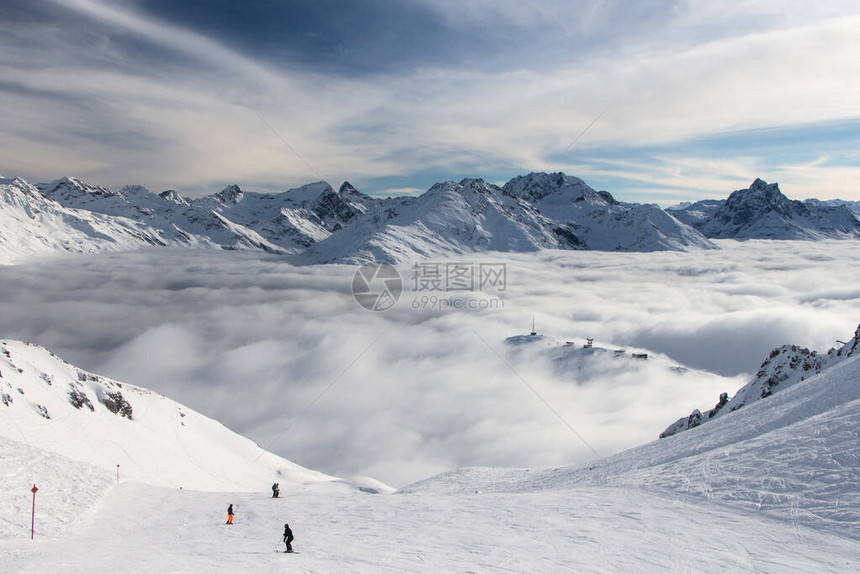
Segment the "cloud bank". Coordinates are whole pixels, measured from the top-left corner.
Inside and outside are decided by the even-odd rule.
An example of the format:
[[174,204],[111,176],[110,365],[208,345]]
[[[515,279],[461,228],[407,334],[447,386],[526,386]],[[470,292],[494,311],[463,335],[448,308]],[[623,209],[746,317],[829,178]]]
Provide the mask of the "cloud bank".
[[[724,242],[720,251],[636,254],[585,252],[547,252],[466,260],[506,262],[507,289],[499,294],[473,293],[472,298],[503,296],[503,307],[480,310],[415,309],[410,267],[402,268],[406,289],[398,305],[383,314],[365,311],[349,292],[355,268],[346,266],[294,267],[277,258],[245,254],[159,250],[92,256],[69,256],[0,269],[0,313],[3,336],[41,343],[78,366],[167,394],[300,464],[339,475],[370,475],[398,486],[456,466],[473,465],[544,467],[582,462],[651,440],[671,422],[695,408],[710,407],[720,392],[735,392],[774,346],[793,342],[824,351],[852,333],[860,319],[860,250],[855,242]],[[564,341],[594,337],[601,347],[647,350],[655,359],[644,363],[607,361],[558,362],[554,343],[514,348],[504,338],[529,332],[533,316],[540,333]],[[686,374],[667,370],[665,366],[688,366]]]

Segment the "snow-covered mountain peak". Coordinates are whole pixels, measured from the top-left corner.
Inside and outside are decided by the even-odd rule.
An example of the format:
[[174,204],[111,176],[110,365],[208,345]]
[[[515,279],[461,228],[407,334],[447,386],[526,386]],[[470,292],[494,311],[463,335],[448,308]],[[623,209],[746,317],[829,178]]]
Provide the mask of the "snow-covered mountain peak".
[[[39,184],[39,189],[43,195],[56,201],[68,208],[88,211],[114,217],[127,218],[150,226],[153,222],[153,216],[167,205],[161,198],[142,185],[126,185],[117,192],[101,186],[93,185],[72,177],[65,177],[47,184]],[[161,235],[157,229],[147,230],[147,236]]]
[[288,202],[295,206],[304,205],[309,205],[317,201],[323,196],[327,194],[338,194],[330,184],[324,181],[318,181],[287,190],[281,193],[275,194],[268,196],[278,198]]
[[182,197],[176,190],[165,190],[158,195],[164,200],[173,203],[184,205],[190,205],[190,202]]
[[777,181],[769,185],[765,180],[757,177],[751,185],[748,190],[752,192],[759,191],[771,191],[771,192],[779,190]]
[[573,202],[585,201],[586,203],[606,206],[618,203],[608,192],[597,192],[585,183],[582,179],[559,172],[553,173],[532,173],[514,178],[503,186],[506,193],[533,202],[538,202],[552,195],[556,201]]
[[459,183],[460,189],[469,189],[481,193],[488,193],[492,190],[496,190],[501,189],[496,186],[487,183],[481,178],[464,178]]
[[19,201],[28,197],[41,201],[45,201],[44,197],[35,186],[20,178],[17,177],[13,178],[0,178],[0,192],[5,203],[16,203],[13,198],[17,197]]
[[235,205],[241,200],[244,195],[244,193],[239,186],[235,184],[231,184],[226,187],[215,195],[215,198],[222,203],[230,205]]
[[[166,245],[168,241],[159,230],[142,221],[149,216],[149,209],[130,205],[125,196],[69,178],[55,181],[52,187],[56,200],[45,195],[24,180],[17,179],[0,181],[0,261],[9,262],[34,254],[61,251],[89,252],[137,249],[147,245]],[[150,194],[153,201],[163,201]]]
[[144,186],[136,184],[126,185],[120,189],[119,193],[125,196],[138,196],[142,195],[149,196],[155,195],[154,193]]
[[429,195],[438,195],[456,191],[463,186],[453,181],[446,181],[444,182],[438,182],[433,185],[425,192],[418,197]]
[[44,184],[39,184],[36,186],[43,195],[61,202],[68,201],[74,201],[80,204],[84,204],[99,199],[116,196],[117,194],[105,187],[93,185],[71,176],[67,176]]
[[458,182],[448,181],[435,184],[424,194],[418,197],[424,198],[419,203],[435,204],[439,201],[457,201],[461,199],[471,206],[476,207],[485,203],[491,198],[503,201],[501,188],[487,183],[479,178],[466,178]]
[[341,185],[338,190],[338,194],[348,198],[355,198],[370,199],[368,195],[363,194],[356,189],[349,181],[344,181]]
[[736,190],[725,200],[704,200],[685,206],[678,206],[671,211],[676,218],[694,227],[709,238],[760,239],[795,239],[812,240],[826,238],[860,238],[860,221],[846,205],[835,205],[812,201],[803,202],[789,199],[781,192],[777,183],[769,184],[758,177],[747,189]]
[[793,212],[802,215],[808,215],[809,211],[802,202],[791,200],[782,193],[777,183],[769,184],[758,177],[748,189],[737,190],[731,194],[727,200],[725,208],[717,217],[731,217],[737,219],[748,214],[752,216],[761,214],[765,210],[773,210],[782,215],[790,217]]

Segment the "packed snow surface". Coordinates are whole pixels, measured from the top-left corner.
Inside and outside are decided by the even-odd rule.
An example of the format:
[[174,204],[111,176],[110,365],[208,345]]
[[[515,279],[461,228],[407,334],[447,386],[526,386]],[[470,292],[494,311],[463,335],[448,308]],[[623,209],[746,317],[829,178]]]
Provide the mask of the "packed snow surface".
[[[182,489],[145,465],[117,485],[112,468],[96,456],[91,464],[83,461],[93,449],[83,432],[62,447],[67,457],[50,452],[51,442],[72,429],[58,420],[45,418],[35,404],[77,423],[89,417],[104,422],[93,428],[121,443],[146,411],[153,421],[181,407],[134,387],[120,386],[138,406],[130,419],[107,410],[96,393],[88,394],[95,410],[48,402],[76,380],[108,390],[117,381],[94,381],[39,348],[6,341],[1,373],[13,405],[0,405],[4,441],[0,450],[4,461],[0,557],[6,569],[17,572],[117,571],[128,572],[226,570],[256,572],[424,572],[447,571],[541,572],[846,572],[860,569],[860,459],[856,451],[860,421],[860,357],[849,358],[781,392],[703,426],[584,466],[543,470],[474,468],[445,473],[389,494],[367,479],[360,488],[293,466],[281,485],[282,498],[272,499],[267,488],[280,459],[271,455],[258,472],[230,470],[248,458],[223,459],[222,467],[236,487],[225,491],[223,479],[206,469],[185,467],[186,485],[209,476],[211,484]],[[36,540],[29,541],[30,484],[38,483]],[[279,541],[285,521],[291,523],[297,555],[284,555]],[[201,440],[189,457],[200,463],[221,448]],[[175,422],[162,418],[154,435],[167,427],[176,442],[188,446]],[[129,460],[134,460],[144,439],[139,436],[127,443]],[[224,441],[230,431],[207,431],[211,441]],[[234,505],[235,524],[224,525],[227,504]],[[192,428],[204,422],[189,412],[186,417]],[[249,446],[238,449],[244,457],[259,451]]]

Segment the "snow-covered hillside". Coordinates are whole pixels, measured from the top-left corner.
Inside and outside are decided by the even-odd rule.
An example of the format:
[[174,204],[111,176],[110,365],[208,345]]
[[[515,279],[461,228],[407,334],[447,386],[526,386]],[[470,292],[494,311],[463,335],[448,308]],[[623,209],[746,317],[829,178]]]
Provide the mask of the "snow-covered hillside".
[[789,199],[780,191],[777,183],[770,184],[757,178],[749,188],[733,192],[727,200],[706,200],[673,208],[669,210],[676,218],[694,227],[708,238],[757,239],[800,239],[804,240],[860,238],[860,221],[846,205],[813,201],[803,202]]
[[164,486],[217,490],[265,489],[280,476],[285,482],[326,481],[333,478],[306,469],[262,450],[259,446],[231,431],[219,423],[157,393],[86,372],[66,362],[44,348],[15,341],[1,341],[0,349],[0,436],[104,469],[113,470],[119,463],[123,478]]
[[754,378],[744,386],[729,400],[727,393],[723,393],[715,406],[703,413],[697,409],[688,416],[678,420],[661,433],[661,439],[714,420],[757,401],[767,398],[775,393],[783,391],[804,380],[851,357],[860,356],[860,326],[857,327],[853,339],[838,348],[832,348],[824,355],[796,345],[784,345],[773,350],[761,365]]
[[36,188],[23,180],[17,179],[0,179],[0,262],[12,262],[36,255],[50,254],[63,251],[82,252],[117,251],[134,249],[142,246],[165,245],[165,241],[156,230],[127,217],[108,216],[87,211],[66,208],[41,194]]
[[682,250],[690,247],[707,248],[717,248],[696,231],[655,205],[625,203],[617,201],[606,191],[597,192],[580,179],[559,173],[533,173],[513,179],[503,186],[505,192],[530,203],[545,217],[553,221],[557,233],[579,237],[585,248],[602,251],[643,251]]
[[258,445],[191,409],[149,390],[101,377],[72,366],[43,348],[15,341],[1,341],[0,348],[0,455],[5,473],[0,496],[0,537],[17,536],[29,526],[21,494],[35,482],[40,489],[39,496],[49,502],[40,533],[59,533],[78,515],[90,509],[117,480],[136,482],[184,490],[269,492],[272,482],[279,482],[286,491],[308,487],[326,487],[349,490],[355,486],[384,492],[388,487],[367,479],[346,482],[305,468],[261,449]]
[[217,213],[232,222],[259,234],[272,244],[290,253],[298,252],[323,239],[342,228],[345,224],[363,213],[375,200],[360,193],[346,181],[337,192],[327,182],[316,182],[278,194],[262,194],[242,191],[237,185],[229,186],[217,194],[192,201],[190,206],[197,211]]
[[739,516],[766,516],[774,519],[769,525],[788,524],[795,528],[794,538],[802,540],[807,536],[798,529],[803,526],[854,540],[851,563],[860,561],[860,459],[857,448],[860,431],[860,355],[853,355],[779,393],[696,428],[583,466],[538,471],[486,469],[465,469],[442,475],[409,487],[404,492],[441,495],[455,492],[524,493],[551,491],[575,495],[578,488],[598,485],[623,489],[639,489],[665,497],[668,504],[702,502],[701,523],[711,525],[713,510],[735,508]]

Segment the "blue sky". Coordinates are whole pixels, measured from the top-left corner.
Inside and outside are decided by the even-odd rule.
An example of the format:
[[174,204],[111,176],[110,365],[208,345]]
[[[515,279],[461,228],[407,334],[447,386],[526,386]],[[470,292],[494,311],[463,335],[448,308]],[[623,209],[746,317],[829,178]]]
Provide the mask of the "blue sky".
[[497,183],[530,171],[563,170],[624,200],[665,204],[727,195],[758,177],[777,182],[788,196],[860,199],[860,67],[860,9],[855,2],[757,1],[730,2],[668,1],[639,2],[538,0],[527,3],[503,0],[207,1],[5,0],[0,13],[0,174],[39,182],[70,174],[110,188],[136,182],[156,191],[172,188],[191,196],[214,192],[232,182],[250,190],[279,191],[323,178],[336,186],[344,179],[370,194],[420,193],[438,181],[474,177]]

